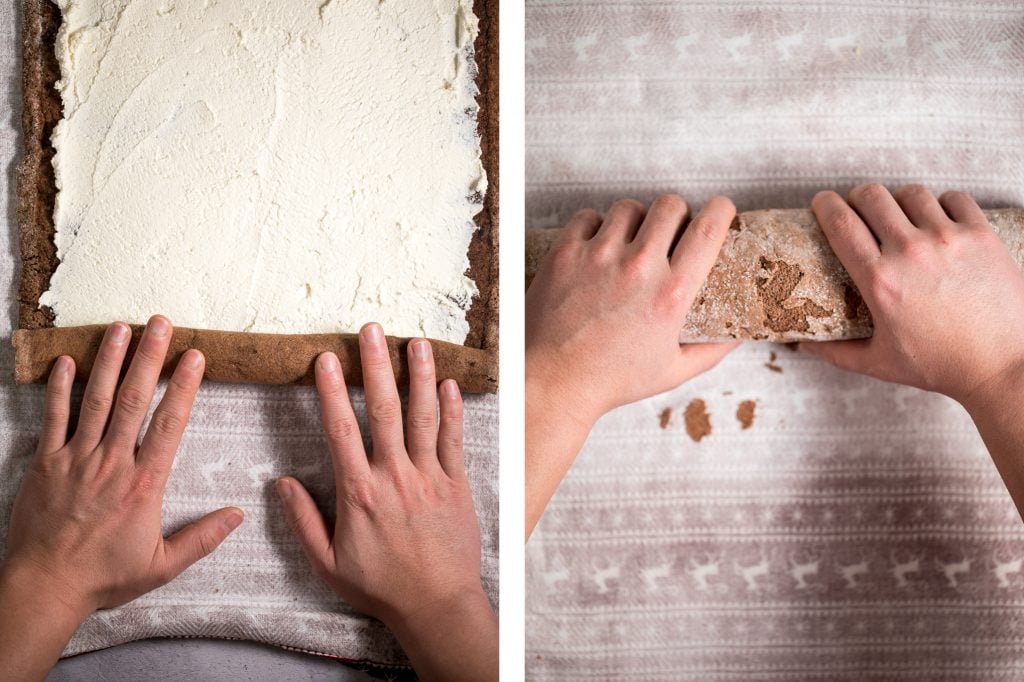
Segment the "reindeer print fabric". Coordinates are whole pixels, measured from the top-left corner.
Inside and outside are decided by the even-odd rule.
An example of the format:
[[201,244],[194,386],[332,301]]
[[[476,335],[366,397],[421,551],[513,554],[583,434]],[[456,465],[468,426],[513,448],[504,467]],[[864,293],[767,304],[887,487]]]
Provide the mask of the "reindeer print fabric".
[[[675,680],[818,679],[1019,679],[1024,673],[1024,528],[970,419],[958,405],[940,396],[843,373],[783,347],[748,343],[711,372],[667,394],[615,411],[600,422],[549,507],[527,548],[527,670],[531,680],[633,678]],[[527,3],[527,226],[561,226],[580,207],[606,208],[619,197],[649,200],[661,192],[679,192],[696,205],[718,192],[732,197],[740,209],[806,207],[819,189],[847,190],[860,182],[924,183],[936,193],[954,187],[973,193],[986,208],[1024,204],[1024,77],[1024,7],[1008,0],[980,3],[929,2],[582,2],[535,0]],[[703,399],[711,431],[697,441],[687,433],[687,406]]]

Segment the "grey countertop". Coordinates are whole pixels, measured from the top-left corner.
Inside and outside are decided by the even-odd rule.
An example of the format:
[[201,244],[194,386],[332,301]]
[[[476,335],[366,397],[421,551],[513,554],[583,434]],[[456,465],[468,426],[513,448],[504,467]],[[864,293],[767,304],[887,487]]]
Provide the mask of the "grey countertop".
[[251,642],[197,639],[154,639],[134,642],[61,660],[47,678],[48,682],[92,681],[119,682],[157,680],[162,682],[187,681],[193,682],[214,681],[278,682],[295,680],[315,682],[328,681],[365,681],[373,678],[336,660],[291,651]]

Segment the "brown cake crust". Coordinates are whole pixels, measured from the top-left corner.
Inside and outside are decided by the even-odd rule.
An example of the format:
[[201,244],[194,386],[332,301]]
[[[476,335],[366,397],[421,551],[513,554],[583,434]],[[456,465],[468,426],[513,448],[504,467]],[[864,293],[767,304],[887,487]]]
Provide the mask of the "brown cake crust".
[[[359,358],[358,336],[354,334],[308,334],[296,335],[244,333],[174,328],[162,375],[167,376],[187,349],[194,348],[203,352],[206,362],[204,378],[214,381],[245,383],[291,384],[313,384],[314,359],[322,352],[334,351],[345,369],[345,379],[349,386],[363,386]],[[106,328],[105,324],[79,327],[53,327],[31,330],[16,330],[13,335],[16,359],[15,379],[19,383],[45,382],[55,357],[66,354],[75,360],[77,378],[85,380],[89,375]],[[438,381],[455,377],[463,391],[476,393],[494,392],[497,381],[496,356],[490,352],[440,341],[432,342]],[[387,337],[394,372],[400,384],[408,383],[407,338]],[[133,338],[128,353],[133,353],[144,327],[133,324]]]
[[[15,380],[20,383],[44,381],[52,361],[64,353],[79,361],[78,378],[86,379],[101,336],[94,326],[53,328],[53,312],[38,304],[58,264],[54,242],[53,208],[57,192],[53,167],[52,131],[62,117],[62,103],[54,85],[61,75],[54,48],[61,21],[60,10],[49,0],[25,0],[23,42],[23,104],[24,156],[17,170],[17,215],[22,269],[18,293],[19,328],[14,335],[16,351]],[[497,387],[498,317],[498,0],[474,0],[474,11],[479,19],[479,33],[475,43],[479,110],[478,123],[483,164],[488,177],[488,188],[468,252],[470,264],[468,274],[480,290],[467,314],[470,330],[463,346],[433,340],[440,378],[455,378],[466,392],[495,392]],[[177,329],[174,344],[186,339],[207,353],[206,377],[218,381],[273,384],[306,382],[317,353],[335,349],[351,384],[359,385],[358,353],[352,350],[354,335],[299,334],[295,335]],[[403,356],[395,366],[400,381],[407,381]],[[393,350],[404,346],[406,339],[388,338]]]

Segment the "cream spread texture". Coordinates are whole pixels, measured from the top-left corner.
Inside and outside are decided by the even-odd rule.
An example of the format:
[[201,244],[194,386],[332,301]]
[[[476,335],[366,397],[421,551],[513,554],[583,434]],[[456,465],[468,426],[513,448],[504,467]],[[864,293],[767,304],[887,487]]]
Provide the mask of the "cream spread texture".
[[57,0],[64,20],[57,42],[64,116],[53,136],[58,193],[55,214],[58,267],[40,304],[52,307],[59,327],[119,320],[139,322],[160,311],[178,325],[239,331],[300,333],[353,331],[368,321],[380,321],[389,335],[421,335],[462,344],[468,332],[466,313],[477,288],[467,276],[468,248],[486,187],[477,132],[472,45],[478,26],[469,4],[460,0]]

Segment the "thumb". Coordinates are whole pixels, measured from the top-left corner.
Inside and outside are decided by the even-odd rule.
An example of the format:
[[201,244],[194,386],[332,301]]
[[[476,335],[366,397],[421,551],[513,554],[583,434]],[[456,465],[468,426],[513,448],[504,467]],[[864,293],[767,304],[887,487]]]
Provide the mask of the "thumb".
[[855,340],[820,342],[801,342],[798,346],[799,351],[821,359],[841,369],[858,373],[867,374],[869,365],[868,356],[870,349],[870,341],[867,339]]
[[674,365],[671,369],[670,374],[673,378],[673,387],[709,370],[718,364],[726,355],[739,346],[739,342],[723,342],[715,343],[681,344]]
[[164,551],[167,575],[173,578],[190,566],[214,551],[232,531],[240,525],[244,517],[243,511],[234,507],[228,507],[210,513],[176,532],[164,541]]
[[319,510],[308,492],[298,480],[290,477],[284,477],[277,480],[275,487],[282,504],[285,516],[290,527],[300,544],[314,572],[324,571],[329,565],[331,535]]

